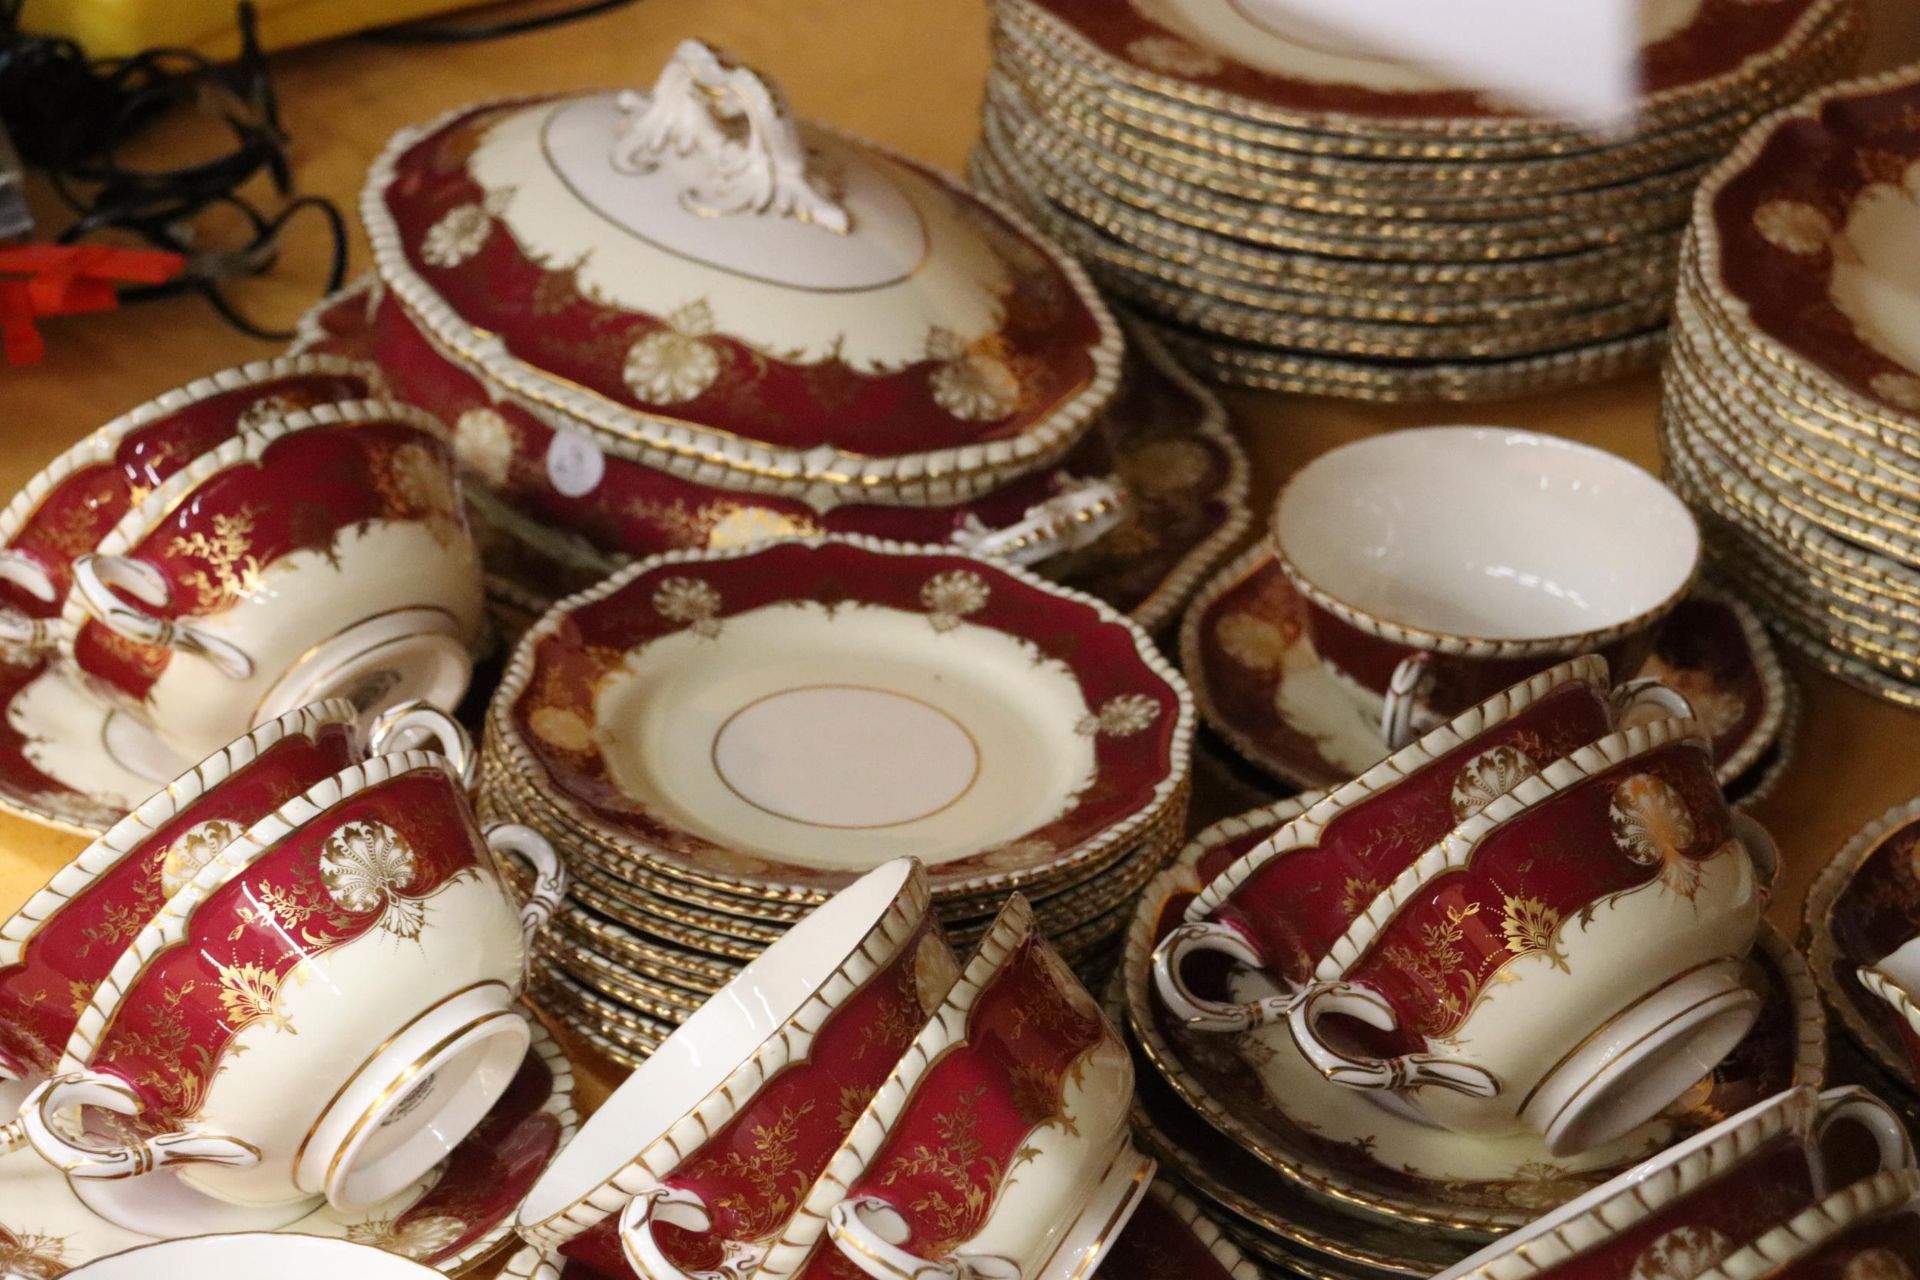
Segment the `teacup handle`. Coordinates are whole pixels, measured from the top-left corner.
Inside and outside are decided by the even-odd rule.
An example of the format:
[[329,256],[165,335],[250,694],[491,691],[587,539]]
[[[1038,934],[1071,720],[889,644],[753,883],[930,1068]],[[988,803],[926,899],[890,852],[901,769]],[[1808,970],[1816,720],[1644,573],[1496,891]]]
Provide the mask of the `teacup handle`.
[[495,823],[486,828],[485,837],[489,850],[497,856],[516,855],[532,868],[535,878],[531,891],[521,908],[520,919],[524,939],[530,944],[535,935],[544,927],[563,900],[568,882],[567,872],[549,841],[533,828],[513,823]]
[[1199,952],[1218,953],[1252,969],[1264,969],[1264,961],[1244,936],[1230,927],[1213,920],[1183,924],[1167,934],[1152,952],[1154,982],[1164,1004],[1194,1032],[1239,1032],[1287,1018],[1293,1002],[1291,997],[1274,997],[1239,1005],[1213,1000],[1195,994],[1185,983],[1183,969],[1188,958]]
[[1383,1059],[1344,1053],[1326,1043],[1319,1035],[1318,1019],[1329,1014],[1347,1015],[1386,1032],[1395,1029],[1398,1020],[1385,998],[1368,988],[1344,981],[1316,983],[1302,991],[1294,1000],[1288,1019],[1300,1052],[1331,1082],[1356,1089],[1394,1091],[1420,1087],[1437,1087],[1474,1097],[1493,1098],[1501,1092],[1498,1080],[1484,1068],[1467,1061],[1424,1054],[1409,1054]]
[[176,1131],[150,1137],[133,1144],[92,1144],[65,1136],[54,1120],[60,1113],[73,1107],[96,1106],[127,1115],[137,1115],[144,1109],[139,1098],[129,1085],[113,1076],[98,1071],[81,1071],[51,1078],[35,1088],[23,1102],[18,1123],[36,1153],[74,1179],[110,1180],[139,1176],[166,1166],[191,1163],[249,1167],[260,1163],[259,1149],[234,1137],[194,1131]]
[[1403,659],[1393,672],[1384,695],[1381,723],[1382,738],[1389,751],[1397,751],[1412,743],[1419,735],[1414,725],[1420,699],[1430,691],[1434,676],[1432,654],[1422,651]]
[[711,1270],[686,1272],[668,1258],[657,1242],[653,1228],[656,1221],[701,1234],[713,1230],[713,1219],[705,1202],[695,1191],[665,1186],[643,1191],[628,1202],[620,1217],[619,1230],[624,1255],[636,1274],[646,1280],[744,1280],[758,1270],[766,1251],[762,1248],[734,1240],[725,1241],[720,1266]]
[[1819,1112],[1814,1122],[1811,1135],[1816,1146],[1823,1144],[1832,1129],[1842,1124],[1854,1124],[1865,1130],[1875,1143],[1882,1170],[1913,1167],[1915,1152],[1904,1122],[1885,1102],[1858,1086],[1843,1086],[1826,1090],[1820,1094]]
[[1779,870],[1780,858],[1777,844],[1764,825],[1744,812],[1735,811],[1732,815],[1732,824],[1735,836],[1745,848],[1764,893],[1770,895]]
[[443,755],[459,774],[464,787],[471,791],[476,781],[478,762],[468,731],[449,715],[423,700],[415,699],[390,708],[374,719],[368,735],[369,753],[379,755],[414,749],[433,749]]
[[1123,486],[1111,479],[1084,481],[1026,509],[1019,521],[991,530],[975,517],[950,537],[953,543],[974,554],[993,556],[1015,565],[1029,566],[1066,552],[1085,548],[1115,528],[1127,512],[1129,496]]
[[[19,658],[46,650],[52,646],[55,634],[51,619],[34,618],[10,609],[0,609],[0,646]],[[58,603],[56,588],[45,569],[32,555],[14,548],[0,548],[0,579],[12,583],[36,598],[50,604]]]
[[1662,718],[1693,719],[1695,710],[1682,694],[1654,678],[1636,678],[1614,687],[1608,697],[1616,728],[1631,728],[1639,724]]
[[23,1149],[30,1145],[24,1120],[17,1118],[13,1121],[0,1127],[0,1157]]
[[1014,1262],[998,1255],[957,1253],[938,1261],[925,1259],[907,1251],[888,1236],[904,1240],[908,1233],[906,1224],[892,1204],[878,1197],[862,1196],[843,1200],[829,1211],[828,1228],[841,1253],[875,1280],[1018,1280],[1019,1270]]
[[188,622],[159,618],[126,601],[115,588],[153,607],[165,607],[171,601],[172,589],[162,572],[147,562],[123,556],[90,553],[79,557],[73,562],[74,587],[89,615],[113,633],[138,644],[192,654],[208,661],[231,679],[248,680],[255,673],[252,658],[230,642]]

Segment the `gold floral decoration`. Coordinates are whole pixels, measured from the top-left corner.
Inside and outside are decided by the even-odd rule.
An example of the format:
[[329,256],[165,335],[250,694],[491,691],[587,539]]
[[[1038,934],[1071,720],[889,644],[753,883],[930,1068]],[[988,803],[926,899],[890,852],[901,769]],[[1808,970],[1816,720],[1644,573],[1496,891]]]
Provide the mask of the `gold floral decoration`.
[[529,728],[542,741],[561,750],[576,753],[589,753],[595,749],[593,726],[578,712],[570,708],[544,706],[533,710],[528,719]]
[[460,1219],[449,1215],[424,1215],[416,1218],[374,1219],[348,1226],[346,1238],[350,1241],[411,1259],[423,1261],[432,1258],[459,1241],[468,1230],[467,1224]]
[[918,1005],[926,1015],[931,1016],[942,1004],[958,977],[960,970],[952,951],[937,931],[930,931],[920,939],[914,958],[912,982]]
[[1449,1029],[1464,1013],[1468,999],[1453,987],[1465,958],[1463,946],[1467,921],[1480,913],[1480,903],[1472,903],[1465,906],[1447,907],[1443,922],[1424,925],[1418,946],[1397,943],[1385,949],[1384,956],[1393,965],[1416,977],[1428,988],[1429,1003],[1423,1010],[1417,1031],[1427,1036]]
[[1768,202],[1757,209],[1753,216],[1753,226],[1767,242],[1784,251],[1801,256],[1816,254],[1827,249],[1835,233],[1834,225],[1825,213],[1813,205],[1797,200],[1780,199]]
[[169,546],[169,554],[199,560],[202,566],[179,574],[179,581],[199,593],[205,602],[202,612],[224,607],[258,591],[262,583],[263,567],[250,548],[258,513],[257,509],[249,507],[230,513],[214,514],[211,533],[201,530],[174,536]]
[[459,500],[452,471],[434,450],[421,443],[407,443],[382,452],[373,470],[374,484],[389,511],[397,516],[425,522],[443,543],[459,533]]
[[1711,1227],[1690,1225],[1676,1228],[1656,1238],[1636,1259],[1629,1274],[1629,1280],[1691,1280],[1721,1261],[1735,1246],[1726,1235]]
[[243,432],[257,429],[277,419],[301,410],[304,406],[292,397],[282,394],[262,396],[254,401],[238,415],[235,421],[236,428]]
[[696,634],[710,638],[720,634],[721,626],[718,616],[722,601],[719,591],[708,581],[687,577],[674,577],[662,581],[653,592],[652,603],[657,613],[668,620],[689,626]]
[[1642,773],[1626,778],[1616,785],[1609,807],[1609,825],[1617,846],[1636,864],[1658,868],[1660,880],[1671,890],[1691,900],[1697,891],[1701,873],[1697,863],[1686,856],[1697,838],[1697,826],[1685,800],[1671,784],[1652,774]]
[[1123,462],[1124,477],[1128,488],[1144,495],[1155,497],[1178,496],[1198,488],[1207,478],[1213,467],[1213,456],[1206,447],[1197,441],[1188,439],[1150,441],[1126,455]]
[[710,341],[714,325],[711,309],[703,299],[682,305],[665,318],[666,327],[644,335],[629,348],[623,365],[623,380],[640,400],[656,404],[679,404],[696,398],[710,388],[721,370],[720,352]]
[[0,1226],[0,1275],[28,1280],[53,1280],[69,1271],[67,1237],[31,1232],[18,1233]]
[[1289,652],[1300,640],[1301,630],[1298,624],[1283,626],[1252,613],[1236,612],[1221,617],[1214,627],[1214,634],[1221,651],[1235,663],[1252,671],[1265,672],[1279,671],[1285,666]]
[[1538,773],[1538,765],[1515,745],[1503,744],[1477,754],[1460,767],[1454,779],[1450,801],[1452,814],[1457,824],[1478,813],[1496,799],[1510,792],[1522,782]]
[[842,1132],[849,1131],[873,1099],[876,1089],[872,1087],[843,1086],[839,1093],[836,1124]]
[[477,407],[462,412],[454,423],[454,446],[456,455],[466,468],[490,487],[497,489],[505,486],[509,480],[516,446],[516,436],[510,423],[496,409]]
[[1534,954],[1543,955],[1557,970],[1568,971],[1565,955],[1558,948],[1557,937],[1562,918],[1561,913],[1538,898],[1509,896],[1503,897],[1501,931],[1510,952],[1516,957]]
[[968,570],[949,570],[934,576],[923,585],[920,594],[921,603],[929,610],[931,624],[936,632],[947,632],[958,626],[963,618],[985,607],[990,597],[990,587],[980,575]]
[[968,344],[944,329],[935,329],[929,334],[928,355],[939,362],[928,379],[933,401],[951,417],[970,422],[993,422],[1007,417],[1019,406],[1022,393],[1020,378],[1005,357],[1003,341],[995,334]]
[[1084,736],[1106,735],[1116,737],[1130,737],[1144,731],[1156,722],[1161,712],[1160,703],[1148,694],[1135,693],[1110,698],[1100,706],[1096,713],[1083,717],[1076,726],[1076,732]]
[[395,830],[377,821],[351,822],[327,838],[319,858],[320,877],[330,897],[344,909],[360,915],[379,910],[380,916],[373,927],[406,939],[418,938],[425,924],[426,910],[423,901],[402,896],[399,891],[412,885],[418,873],[418,858],[409,843]]
[[472,258],[484,245],[491,231],[492,217],[484,205],[477,203],[468,203],[456,207],[446,213],[428,229],[421,242],[420,256],[428,265],[441,268],[453,268]]
[[250,962],[237,965],[219,965],[220,1001],[229,1027],[236,1033],[256,1025],[266,1025],[275,1030],[293,1032],[293,1028],[280,1006],[283,977],[272,970]]
[[959,1094],[948,1108],[934,1115],[935,1143],[918,1142],[883,1176],[882,1185],[893,1185],[904,1177],[925,1179],[912,1206],[926,1224],[929,1239],[922,1243],[927,1256],[942,1257],[978,1230],[990,1207],[991,1189],[999,1184],[1003,1171],[999,1161],[988,1153],[978,1133],[980,1102],[987,1090],[983,1083]]
[[243,828],[239,822],[215,819],[197,824],[181,834],[170,843],[159,859],[159,873],[162,893],[169,898],[192,880],[199,870],[227,845],[242,834]]

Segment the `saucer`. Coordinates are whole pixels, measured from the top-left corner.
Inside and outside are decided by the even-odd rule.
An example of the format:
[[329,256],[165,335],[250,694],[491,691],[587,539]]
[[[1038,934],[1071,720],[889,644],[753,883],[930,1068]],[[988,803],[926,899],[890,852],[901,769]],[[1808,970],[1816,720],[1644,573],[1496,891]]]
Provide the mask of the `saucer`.
[[1920,882],[1911,865],[1920,838],[1920,799],[1898,805],[1858,832],[1829,862],[1809,888],[1803,910],[1803,938],[1819,993],[1837,1016],[1846,1033],[1881,1072],[1910,1089],[1920,1088],[1920,1082],[1903,1047],[1903,1028],[1895,1009],[1866,990],[1855,975],[1858,968],[1878,961],[1920,932]]
[[[1306,633],[1303,603],[1265,542],[1255,545],[1202,586],[1181,627],[1179,652],[1203,722],[1255,767],[1285,783],[1302,787],[1337,786],[1387,755],[1375,717],[1367,714],[1317,656]],[[1738,786],[1780,737],[1790,698],[1789,685],[1760,621],[1746,605],[1708,588],[1699,588],[1672,612],[1641,675],[1660,679],[1690,699],[1698,719],[1710,730],[1722,785]]]
[[[454,1275],[490,1254],[511,1235],[512,1213],[557,1151],[573,1136],[579,1121],[572,1104],[573,1070],[562,1049],[545,1029],[534,1021],[532,1046],[517,1076],[480,1125],[442,1165],[402,1193],[365,1211],[344,1213],[327,1206],[282,1229],[287,1233],[343,1238],[418,1261]],[[50,1280],[95,1259],[153,1241],[98,1218],[75,1197],[62,1173],[24,1148],[0,1158],[0,1272]]]
[[[1262,1272],[1249,1261],[1196,1201],[1163,1180],[1154,1181],[1098,1268],[1101,1280],[1261,1280]],[[513,1254],[499,1272],[499,1280],[621,1280],[632,1272],[608,1273],[557,1252],[546,1254],[530,1245]],[[849,1275],[861,1274],[850,1266],[832,1268]]]
[[157,741],[145,727],[94,697],[49,659],[40,658],[21,663],[0,663],[0,809],[80,836],[95,837],[191,764]]
[[[1137,326],[1129,326],[1127,381],[1095,431],[1104,431],[1133,504],[1127,517],[1091,545],[1041,562],[1049,578],[1105,600],[1151,632],[1172,622],[1198,586],[1240,542],[1248,526],[1249,465],[1217,397],[1169,356],[1158,341]],[[490,601],[509,634],[523,630],[558,599],[590,586],[626,563],[625,558],[592,546],[576,535],[542,525],[474,488],[469,495],[486,562]],[[380,293],[369,274],[322,302],[302,320],[291,350],[373,358],[371,306]]]
[[[1284,1024],[1233,1037],[1187,1031],[1151,992],[1151,951],[1202,884],[1202,875],[1275,830],[1300,809],[1295,800],[1218,824],[1196,838],[1142,898],[1127,939],[1124,966],[1128,1019],[1145,1054],[1186,1105],[1265,1164],[1292,1188],[1340,1206],[1344,1211],[1469,1239],[1489,1239],[1590,1188],[1633,1161],[1791,1084],[1818,1084],[1825,1074],[1825,1023],[1806,965],[1785,941],[1768,930],[1754,954],[1767,996],[1755,1028],[1722,1064],[1664,1115],[1614,1143],[1570,1159],[1550,1158],[1536,1135],[1475,1139],[1428,1127],[1381,1108],[1358,1093],[1330,1083],[1301,1056]],[[1276,993],[1263,976],[1234,974],[1234,1000]]]

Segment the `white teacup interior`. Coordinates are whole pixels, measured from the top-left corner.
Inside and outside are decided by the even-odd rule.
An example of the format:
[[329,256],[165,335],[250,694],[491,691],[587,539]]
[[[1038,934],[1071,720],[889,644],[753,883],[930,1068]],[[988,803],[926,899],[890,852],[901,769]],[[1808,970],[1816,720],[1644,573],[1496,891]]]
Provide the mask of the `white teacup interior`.
[[174,1240],[138,1248],[104,1258],[69,1273],[90,1280],[207,1280],[211,1277],[269,1277],[280,1280],[429,1280],[440,1273],[386,1250],[342,1240],[301,1234],[239,1233]]
[[912,874],[912,862],[902,859],[879,868],[845,889],[786,933],[674,1032],[608,1099],[530,1192],[519,1213],[525,1225],[548,1219],[612,1176],[691,1111],[800,1010],[879,921]]
[[1332,450],[1301,470],[1283,491],[1272,520],[1274,543],[1301,576],[1335,600],[1381,620],[1442,635],[1520,641],[1574,636],[1628,622],[1671,599],[1690,579],[1699,554],[1699,531],[1683,503],[1663,484],[1639,467],[1598,449],[1525,431],[1477,427],[1430,427],[1385,434]]

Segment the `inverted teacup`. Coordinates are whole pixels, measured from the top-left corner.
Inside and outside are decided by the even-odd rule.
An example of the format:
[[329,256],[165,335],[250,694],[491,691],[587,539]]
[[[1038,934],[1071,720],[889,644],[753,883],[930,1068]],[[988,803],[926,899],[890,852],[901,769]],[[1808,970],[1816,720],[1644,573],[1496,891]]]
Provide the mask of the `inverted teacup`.
[[381,379],[375,367],[322,354],[260,361],[209,375],[140,405],[88,434],[39,471],[0,513],[0,645],[15,659],[52,647],[71,580],[71,560],[91,550],[140,499],[199,456],[243,431],[284,413],[326,402],[363,399],[375,393]]
[[1821,1093],[1802,1087],[1781,1092],[1677,1144],[1510,1234],[1442,1273],[1436,1280],[1642,1280],[1657,1274],[1664,1280],[1689,1280],[1733,1250],[1810,1207],[1852,1177],[1866,1172],[1829,1156],[1828,1145],[1849,1127],[1864,1131],[1879,1169],[1912,1168],[1913,1150],[1902,1120],[1885,1103],[1861,1089],[1846,1086]]
[[925,871],[911,859],[895,859],[866,874],[793,927],[686,1021],[613,1094],[542,1177],[520,1208],[517,1226],[522,1237],[616,1276],[624,1273],[623,1247],[641,1275],[661,1280],[708,1272],[721,1262],[746,1272],[776,1237],[859,1113],[848,1099],[864,1099],[879,1085],[950,987],[958,968],[933,916]]
[[1700,557],[1699,533],[1687,506],[1654,476],[1614,455],[1570,441],[1511,428],[1424,427],[1370,437],[1325,453],[1292,476],[1276,501],[1269,534],[1280,563],[1305,600],[1308,629],[1319,657],[1365,707],[1378,710],[1387,747],[1398,748],[1435,723],[1561,659],[1589,651],[1603,654],[1614,671],[1638,671],[1651,643],[1653,628],[1690,589]]
[[73,566],[74,584],[61,618],[61,651],[95,689],[143,721],[179,752],[194,759],[289,707],[327,697],[346,697],[368,714],[414,698],[451,708],[466,688],[483,609],[479,562],[460,504],[446,431],[427,414],[390,402],[356,400],[288,413],[224,443],[163,483]]
[[[325,1200],[346,1211],[377,1203],[427,1171],[472,1129],[517,1071],[530,1035],[515,1000],[522,983],[527,939],[555,906],[565,880],[547,843],[525,828],[476,829],[456,769],[438,755],[404,751],[348,767],[263,818],[200,869],[127,948],[82,1014],[56,1074],[29,1097],[20,1119],[35,1150],[67,1173],[77,1195],[104,1218],[151,1236],[284,1226]],[[536,896],[523,908],[503,888],[491,859],[511,851],[540,871]]]
[[[1420,856],[1375,898],[1315,968],[1315,980],[1290,1005],[1290,1023],[1303,1054],[1331,1081],[1371,1091],[1447,1129],[1494,1134],[1533,1129],[1555,1155],[1579,1152],[1628,1132],[1678,1098],[1748,1032],[1760,1002],[1744,981],[1744,963],[1758,930],[1766,889],[1754,863],[1773,860],[1757,824],[1738,828],[1715,779],[1710,748],[1694,722],[1664,720],[1618,733],[1549,766],[1485,807]],[[1373,1034],[1341,1034],[1355,1019]]]
[[1315,966],[1380,890],[1452,828],[1545,767],[1612,732],[1618,724],[1648,715],[1689,716],[1685,700],[1664,686],[1644,681],[1610,691],[1605,660],[1588,654],[1532,676],[1431,731],[1350,782],[1319,798],[1283,827],[1214,875],[1187,910],[1187,923],[1168,934],[1155,950],[1154,973],[1161,999],[1195,1031],[1238,1031],[1287,1016],[1285,999],[1240,1005],[1199,997],[1186,986],[1181,969],[1189,957],[1204,950],[1264,970],[1286,988],[1309,983]]
[[922,1277],[1058,1280],[1092,1273],[1146,1190],[1154,1165],[1131,1147],[1126,1117],[1133,1086],[1132,1059],[1098,1007],[1035,927],[1026,900],[1016,894],[997,917],[948,995],[871,1100],[760,1267],[760,1280],[845,1274],[847,1261],[879,1280]]
[[1920,1173],[1910,1169],[1888,1169],[1843,1188],[1734,1251],[1699,1276],[1697,1280],[1907,1280],[1920,1272]]

